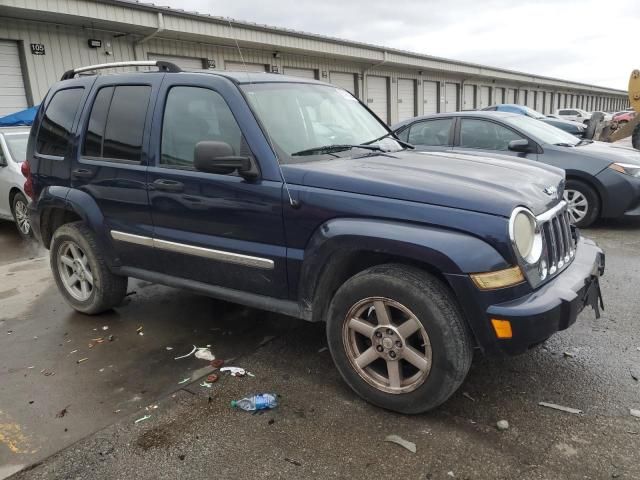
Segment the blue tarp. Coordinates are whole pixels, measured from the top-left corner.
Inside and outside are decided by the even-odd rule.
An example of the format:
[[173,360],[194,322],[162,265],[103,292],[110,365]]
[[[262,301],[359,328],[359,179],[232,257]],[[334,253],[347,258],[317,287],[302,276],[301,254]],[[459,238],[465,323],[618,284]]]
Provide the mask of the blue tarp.
[[38,106],[35,106],[0,118],[0,127],[5,126],[20,126],[24,125],[29,126],[32,124],[38,109]]

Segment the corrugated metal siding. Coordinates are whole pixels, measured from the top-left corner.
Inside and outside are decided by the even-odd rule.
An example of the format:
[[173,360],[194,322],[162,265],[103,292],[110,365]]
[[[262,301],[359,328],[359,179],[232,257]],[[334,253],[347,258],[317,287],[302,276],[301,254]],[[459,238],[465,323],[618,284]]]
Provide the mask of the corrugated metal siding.
[[454,112],[459,110],[459,93],[460,85],[457,83],[449,82],[445,84],[445,112]]
[[438,82],[432,81],[423,81],[423,114],[437,113],[440,111],[439,102],[440,104],[438,93]]

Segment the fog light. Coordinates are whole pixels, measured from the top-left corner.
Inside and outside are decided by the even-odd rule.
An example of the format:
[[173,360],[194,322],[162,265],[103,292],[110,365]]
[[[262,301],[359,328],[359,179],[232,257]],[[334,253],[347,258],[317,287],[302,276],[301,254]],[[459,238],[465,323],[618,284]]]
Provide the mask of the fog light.
[[511,326],[510,321],[506,320],[495,319],[491,319],[492,324],[497,337],[497,338],[502,339],[508,339],[512,338],[512,330]]
[[515,266],[506,269],[493,272],[471,274],[470,277],[478,288],[482,290],[488,290],[502,288],[518,284],[524,282],[524,276],[519,266]]

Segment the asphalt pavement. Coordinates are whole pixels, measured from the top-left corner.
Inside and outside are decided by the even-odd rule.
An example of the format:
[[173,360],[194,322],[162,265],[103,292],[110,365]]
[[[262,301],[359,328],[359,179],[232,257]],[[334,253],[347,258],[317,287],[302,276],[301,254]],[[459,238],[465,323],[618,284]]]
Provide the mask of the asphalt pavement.
[[[607,270],[602,282],[606,310],[598,321],[591,310],[585,310],[573,327],[552,337],[542,346],[516,358],[476,358],[462,388],[443,406],[427,415],[405,416],[378,409],[359,399],[341,380],[325,347],[323,326],[247,309],[176,290],[132,281],[126,304],[105,316],[87,317],[73,313],[56,293],[43,252],[11,239],[9,224],[0,224],[0,443],[0,477],[24,467],[15,479],[66,478],[308,478],[531,479],[640,478],[640,420],[630,415],[630,409],[640,409],[640,335],[638,324],[640,261],[640,222],[604,222],[582,233],[595,239],[607,252]],[[232,377],[224,375],[209,388],[201,385],[208,363],[195,358],[173,360],[178,355],[208,343],[216,356],[250,371],[254,376]],[[279,408],[256,415],[232,409],[229,401],[257,392],[279,393],[281,401]],[[416,444],[416,454],[383,440],[392,433]],[[579,415],[539,406],[542,401],[583,410]],[[495,427],[498,420],[507,420],[510,428],[501,432]]]

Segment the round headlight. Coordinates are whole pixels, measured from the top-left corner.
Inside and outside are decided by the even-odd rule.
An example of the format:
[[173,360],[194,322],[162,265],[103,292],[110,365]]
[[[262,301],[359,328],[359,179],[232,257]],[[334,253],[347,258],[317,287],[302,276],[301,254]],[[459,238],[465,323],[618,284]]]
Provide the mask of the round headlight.
[[540,258],[542,246],[541,237],[536,231],[536,220],[532,213],[523,208],[515,210],[510,223],[510,233],[511,239],[520,257],[528,263],[536,263]]

